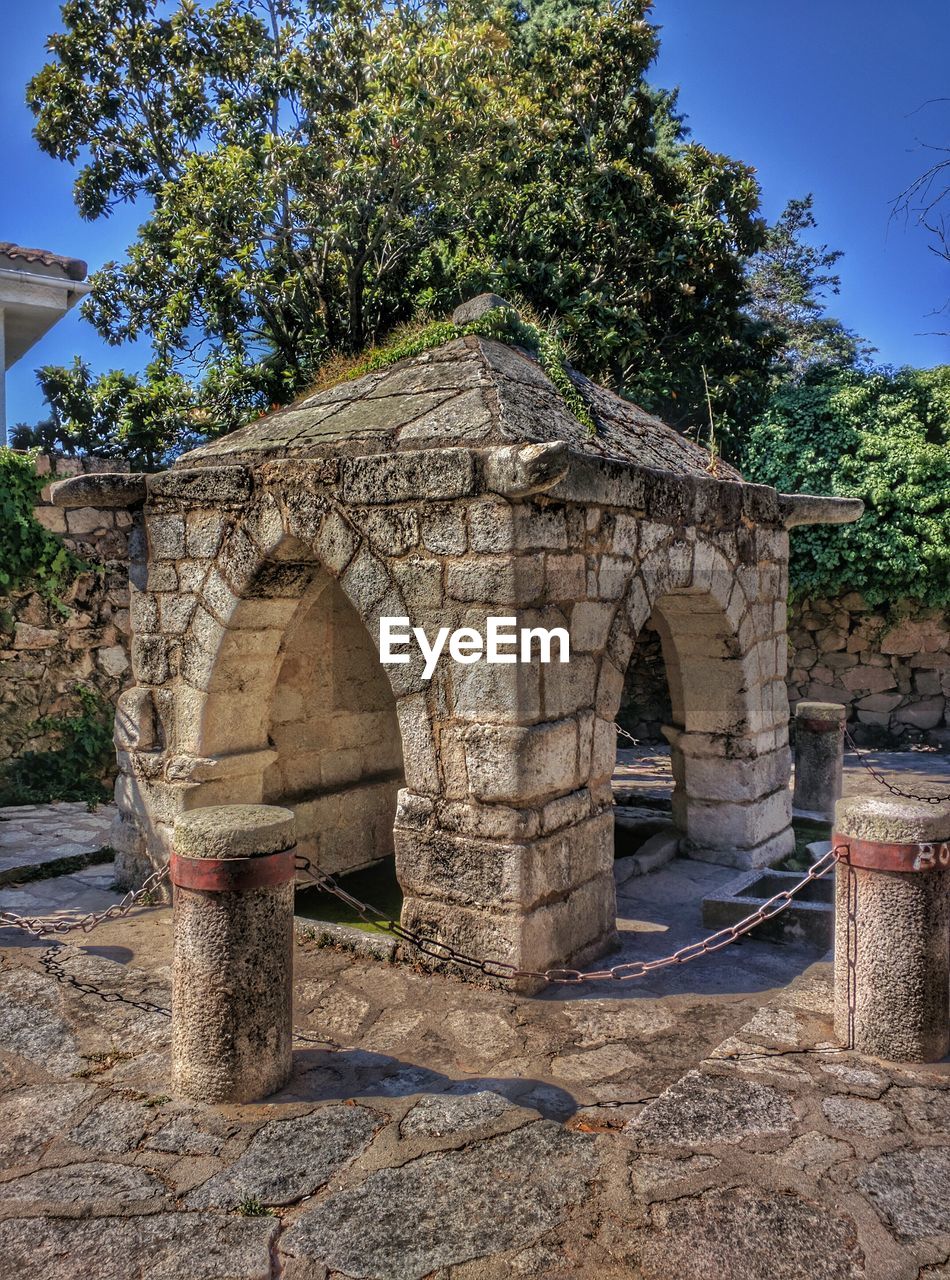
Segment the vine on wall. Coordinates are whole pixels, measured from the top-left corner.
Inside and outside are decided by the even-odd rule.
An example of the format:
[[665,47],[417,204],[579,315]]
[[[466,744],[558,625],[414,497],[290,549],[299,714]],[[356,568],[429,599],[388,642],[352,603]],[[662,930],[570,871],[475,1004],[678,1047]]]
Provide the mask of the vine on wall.
[[19,453],[7,448],[0,448],[0,595],[8,595],[23,588],[36,590],[54,602],[85,564],[58,538],[36,520],[34,513],[45,480],[36,473],[35,453]]

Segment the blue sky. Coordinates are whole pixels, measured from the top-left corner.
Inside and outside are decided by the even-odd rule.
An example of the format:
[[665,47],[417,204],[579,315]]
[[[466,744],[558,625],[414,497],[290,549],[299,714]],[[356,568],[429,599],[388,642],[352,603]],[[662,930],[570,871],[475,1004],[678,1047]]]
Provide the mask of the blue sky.
[[[651,78],[663,86],[681,85],[681,103],[698,141],[755,166],[762,186],[765,214],[774,219],[789,198],[814,192],[820,240],[844,251],[841,295],[831,304],[839,318],[873,342],[883,362],[926,366],[950,361],[950,338],[933,334],[941,320],[929,314],[950,296],[950,271],[928,251],[924,233],[890,219],[891,201],[928,162],[921,143],[950,141],[950,102],[926,104],[928,99],[950,96],[950,4],[945,0],[913,0],[902,6],[867,0],[797,0],[793,5],[757,0],[656,0],[654,18],[662,27],[660,60]],[[43,64],[45,37],[59,26],[59,5],[52,0],[0,1],[7,18],[0,53],[0,136],[5,164],[0,194],[0,238],[86,258],[92,268],[121,253],[134,234],[138,216],[128,209],[97,223],[82,223],[72,205],[69,167],[40,154],[31,137],[32,118],[23,101],[24,83]],[[145,346],[108,349],[76,314],[68,316],[8,374],[8,422],[35,421],[43,412],[33,370],[42,363],[66,363],[79,353],[97,368],[140,367],[148,357]]]

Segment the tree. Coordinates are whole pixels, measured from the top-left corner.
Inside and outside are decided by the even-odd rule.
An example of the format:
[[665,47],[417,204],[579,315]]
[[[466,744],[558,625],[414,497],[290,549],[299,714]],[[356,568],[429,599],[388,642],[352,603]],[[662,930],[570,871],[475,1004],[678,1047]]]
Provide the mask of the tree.
[[340,0],[320,5],[306,0],[99,0],[66,0],[62,32],[50,38],[51,59],[27,91],[42,149],[81,168],[74,192],[82,216],[100,218],[125,201],[148,208],[138,236],[124,257],[95,272],[84,312],[108,340],[117,343],[149,333],[162,363],[187,360],[208,376],[218,404],[235,401],[246,416],[295,394],[331,352],[358,352],[419,311],[442,312],[478,288],[520,294],[571,341],[578,367],[683,423],[706,417],[701,371],[705,367],[718,416],[746,421],[761,404],[768,358],[767,336],[745,316],[744,259],[763,244],[758,187],[749,168],[689,141],[672,96],[651,88],[644,78],[657,49],[656,29],[645,22],[646,0],[596,0],[577,24],[570,5],[535,21],[515,6],[491,8],[486,0]]
[[775,371],[779,379],[797,379],[815,365],[855,366],[870,355],[873,349],[839,321],[825,314],[825,296],[840,293],[840,277],[834,269],[843,255],[841,251],[807,243],[802,237],[817,226],[813,210],[813,195],[789,201],[779,220],[768,228],[765,244],[749,264],[749,283],[752,295],[751,314],[775,332],[780,344],[775,356]]
[[195,407],[194,392],[185,379],[152,363],[143,378],[117,369],[94,377],[88,364],[77,357],[70,367],[46,366],[37,371],[37,378],[51,411],[51,435],[66,444],[66,452],[81,452],[103,457],[119,457],[128,461],[133,470],[155,470],[183,449],[199,442],[203,420]]
[[[925,149],[936,157],[898,197],[894,204],[894,214],[913,219],[931,236],[930,249],[943,262],[950,264],[950,162],[950,146],[938,144],[923,144]],[[950,299],[945,299],[937,309],[940,313],[950,313]],[[950,99],[940,98],[924,104],[947,103]]]
[[789,492],[825,493],[864,498],[866,513],[854,526],[795,529],[792,536],[792,591],[799,596],[832,596],[852,590],[860,591],[872,606],[910,597],[932,606],[950,605],[950,365],[927,370],[865,370],[818,368],[775,392],[766,414],[744,441],[742,464],[746,478]]

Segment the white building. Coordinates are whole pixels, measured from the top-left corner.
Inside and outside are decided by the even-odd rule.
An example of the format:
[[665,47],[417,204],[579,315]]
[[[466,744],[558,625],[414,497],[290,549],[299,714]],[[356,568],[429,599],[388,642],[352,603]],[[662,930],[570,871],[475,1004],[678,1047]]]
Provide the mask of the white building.
[[39,341],[51,328],[90,289],[85,280],[88,265],[81,260],[43,250],[26,248],[9,242],[0,242],[0,366],[4,370],[0,382],[0,446],[7,441],[5,376],[7,370]]

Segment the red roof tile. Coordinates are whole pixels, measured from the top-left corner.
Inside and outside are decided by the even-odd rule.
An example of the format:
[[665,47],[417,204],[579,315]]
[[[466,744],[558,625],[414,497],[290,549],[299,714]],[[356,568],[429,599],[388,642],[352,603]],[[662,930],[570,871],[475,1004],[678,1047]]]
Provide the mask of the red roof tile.
[[87,272],[87,263],[82,260],[62,255],[45,250],[25,247],[9,242],[0,242],[0,256],[23,261],[29,263],[38,261],[47,266],[58,265],[71,280],[81,281],[85,279]]

